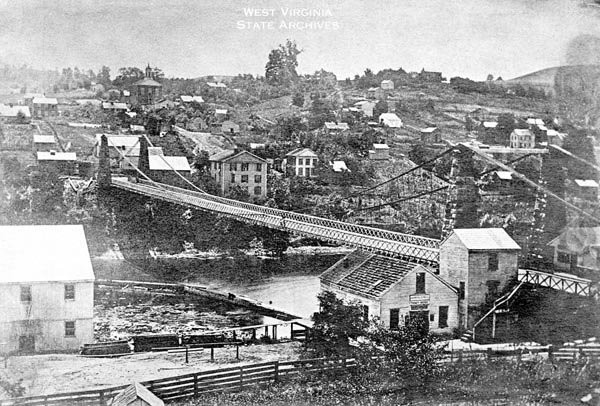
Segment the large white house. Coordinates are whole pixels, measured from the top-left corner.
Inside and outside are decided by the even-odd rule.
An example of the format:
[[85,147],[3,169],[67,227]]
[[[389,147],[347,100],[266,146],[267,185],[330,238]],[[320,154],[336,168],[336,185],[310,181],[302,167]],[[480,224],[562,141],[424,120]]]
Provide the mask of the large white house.
[[79,225],[58,225],[56,226],[0,226],[0,353],[25,353],[73,351],[79,349],[83,343],[93,342],[93,318],[94,276],[83,227]]

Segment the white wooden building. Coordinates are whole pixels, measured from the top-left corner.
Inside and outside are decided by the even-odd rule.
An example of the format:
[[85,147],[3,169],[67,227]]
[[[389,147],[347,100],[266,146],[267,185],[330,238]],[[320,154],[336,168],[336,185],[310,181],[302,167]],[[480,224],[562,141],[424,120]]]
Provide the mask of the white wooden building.
[[55,226],[0,226],[0,353],[64,352],[78,350],[83,343],[93,342],[93,318],[94,276],[83,227],[79,225],[57,225]]

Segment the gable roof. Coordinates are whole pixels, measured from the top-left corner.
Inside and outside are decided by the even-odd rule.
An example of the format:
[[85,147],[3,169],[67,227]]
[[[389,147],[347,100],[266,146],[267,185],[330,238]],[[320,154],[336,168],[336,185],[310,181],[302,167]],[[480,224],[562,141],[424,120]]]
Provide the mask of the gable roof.
[[250,152],[246,151],[241,151],[237,152],[233,150],[225,150],[214,155],[209,158],[209,161],[214,161],[225,162],[243,155],[248,155],[256,160],[258,160],[261,162],[267,162],[266,160],[255,155]]
[[350,172],[350,169],[346,166],[345,161],[339,160],[335,160],[337,161],[333,161],[331,165],[334,172]]
[[303,157],[317,157],[317,155],[315,152],[308,148],[298,148],[293,150],[286,154],[286,156]]
[[[501,228],[465,228],[463,229],[456,229],[449,235],[456,235],[463,244],[468,250],[519,250],[522,248]],[[440,244],[443,245],[445,241]]]
[[512,180],[512,173],[509,171],[495,171],[495,173],[499,179],[504,180]]
[[496,128],[498,124],[498,122],[494,121],[484,121],[483,123],[483,127],[486,128]]
[[568,227],[560,235],[548,243],[549,246],[557,247],[559,246],[564,247],[570,251],[573,252],[583,253],[588,247],[600,247],[600,227]]
[[133,402],[139,399],[143,400],[151,406],[164,406],[164,402],[144,386],[137,382],[136,382],[121,391],[114,399],[111,404],[113,406],[129,406]]
[[144,78],[134,83],[134,86],[141,86],[158,87],[162,87],[162,84],[150,78]]
[[[395,258],[391,258],[375,254],[368,253],[360,250],[356,250],[335,264],[327,270],[320,276],[321,282],[332,285],[340,289],[365,297],[377,299],[387,292],[392,286],[404,279],[404,277],[414,270],[419,269],[428,270],[421,265]],[[444,282],[448,286],[453,289]]]
[[599,185],[596,181],[589,179],[585,180],[579,179],[575,179],[574,182],[580,187],[588,187],[597,188],[600,186]]
[[84,230],[82,225],[28,225],[26,226],[0,226],[0,283],[44,282],[51,281],[94,281],[94,276]]
[[57,105],[58,103],[57,99],[55,98],[38,97],[34,97],[32,103],[35,104],[44,104]]
[[169,171],[173,170],[182,171],[192,171],[188,161],[186,157],[182,156],[167,156],[155,154],[156,155],[149,155],[149,169],[152,170]]
[[102,108],[105,109],[125,110],[128,110],[126,103],[118,102],[102,102]]
[[427,127],[429,128],[420,129],[421,133],[432,133],[437,130],[439,129],[436,127]]
[[374,145],[373,143],[373,148],[377,150],[385,150],[389,149],[389,146],[387,144],[383,144],[375,143]]
[[513,133],[519,136],[532,136],[532,134],[529,129],[515,129],[514,128]]
[[220,152],[219,152],[209,157],[209,161],[221,161],[235,154],[235,150],[225,150]]
[[384,113],[379,116],[379,122],[393,128],[398,128],[402,127],[403,124],[401,119],[394,113]]
[[349,126],[348,123],[342,122],[339,123],[335,122],[325,122],[324,124],[326,129],[333,130],[349,130]]

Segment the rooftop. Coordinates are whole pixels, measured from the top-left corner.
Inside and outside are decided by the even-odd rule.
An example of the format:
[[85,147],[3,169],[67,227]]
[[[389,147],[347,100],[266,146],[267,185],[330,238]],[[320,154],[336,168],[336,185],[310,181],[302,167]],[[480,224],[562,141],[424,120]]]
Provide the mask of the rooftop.
[[422,129],[421,128],[421,133],[431,133],[437,130],[437,127],[430,127]]
[[366,251],[356,250],[335,264],[319,276],[322,282],[364,297],[374,298],[378,298],[387,292],[387,290],[400,281],[413,270],[417,269],[428,270],[421,265],[395,258],[391,258],[365,252]]
[[346,165],[344,161],[339,160],[337,161],[333,161],[331,165],[334,172],[350,172],[349,168]]
[[12,106],[8,105],[0,104],[0,116],[5,117],[17,117],[18,113],[20,112],[26,117],[31,117],[31,115],[30,110],[28,106],[22,106],[18,105]]
[[125,110],[128,110],[126,103],[116,102],[102,102],[102,108],[105,109]]
[[450,235],[456,235],[463,244],[468,250],[521,250],[520,246],[508,235],[504,229],[500,228],[466,228],[462,229],[455,229]]
[[153,155],[149,155],[149,166],[150,170],[168,171],[172,170],[183,171],[192,171],[188,161],[186,157],[182,156],[173,156]]
[[315,152],[308,148],[298,148],[293,150],[286,154],[286,156],[303,157],[317,157],[317,155]]
[[342,122],[338,123],[334,122],[325,122],[325,127],[330,130],[349,130],[349,126],[348,123]]
[[384,113],[379,116],[379,122],[393,128],[398,128],[402,127],[403,124],[401,119],[394,113]]
[[116,396],[112,402],[112,406],[128,406],[134,404],[139,398],[144,402],[139,404],[146,404],[150,406],[164,406],[164,402],[141,384],[136,382],[124,389]]
[[0,226],[0,283],[48,282],[53,281],[94,281],[94,276],[83,226],[79,225],[48,225],[42,226],[36,225],[34,226]]
[[42,151],[38,151],[37,154],[37,160],[40,161],[76,161],[76,152],[67,152],[47,151],[49,152]]
[[517,135],[522,136],[532,136],[532,134],[529,129],[514,129],[513,132],[514,133]]
[[596,181],[588,179],[586,180],[578,179],[574,179],[575,183],[580,187],[588,187],[597,188],[600,186],[599,185]]
[[134,83],[134,86],[139,86],[158,87],[162,87],[162,84],[161,84],[154,80],[150,78],[144,78]]
[[38,97],[34,97],[32,103],[35,104],[42,104],[57,105],[58,103],[57,99],[55,98]]
[[373,148],[376,149],[389,149],[389,146],[386,144],[373,144]]
[[37,144],[54,144],[55,142],[55,137],[52,135],[44,135],[34,134],[33,138],[33,142]]
[[590,247],[600,247],[600,227],[571,227],[565,229],[560,235],[547,244],[555,247],[559,246],[572,252],[583,253]]

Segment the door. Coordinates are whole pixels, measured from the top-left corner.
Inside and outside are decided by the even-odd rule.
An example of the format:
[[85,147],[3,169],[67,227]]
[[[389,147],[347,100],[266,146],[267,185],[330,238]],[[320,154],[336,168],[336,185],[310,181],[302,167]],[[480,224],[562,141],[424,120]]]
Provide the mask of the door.
[[421,334],[426,335],[429,331],[429,311],[410,311],[409,316],[409,320],[412,327],[418,330]]
[[25,354],[28,353],[34,353],[35,351],[35,341],[34,336],[20,336],[19,339],[19,353]]

